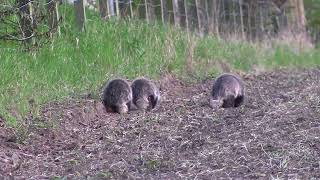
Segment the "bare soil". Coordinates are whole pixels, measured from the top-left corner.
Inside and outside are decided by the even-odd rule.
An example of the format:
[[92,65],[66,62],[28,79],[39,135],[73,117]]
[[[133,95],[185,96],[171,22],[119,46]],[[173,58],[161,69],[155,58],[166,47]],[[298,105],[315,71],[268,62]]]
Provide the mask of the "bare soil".
[[30,116],[27,121],[29,127],[24,130],[16,130],[5,128],[0,118],[0,179],[51,179],[55,177],[63,179],[211,179],[269,179],[273,178],[298,179],[320,179],[320,68],[311,70],[282,70],[256,75],[250,74],[242,76],[245,82],[247,94],[246,103],[239,108],[212,110],[207,105],[207,98],[213,82],[208,80],[194,84],[187,84],[169,76],[161,80],[162,101],[160,106],[152,112],[143,113],[136,110],[124,115],[106,113],[98,100],[88,98],[79,100],[71,99],[64,102],[53,102],[43,106],[40,118]]

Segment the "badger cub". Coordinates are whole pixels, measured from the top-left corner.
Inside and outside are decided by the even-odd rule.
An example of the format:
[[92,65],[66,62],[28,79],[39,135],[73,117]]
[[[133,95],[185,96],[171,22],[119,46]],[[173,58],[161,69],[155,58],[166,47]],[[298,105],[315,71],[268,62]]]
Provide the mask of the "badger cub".
[[134,80],[132,84],[131,85],[133,97],[133,104],[135,104],[137,108],[141,110],[145,110],[149,111],[155,108],[157,104],[159,104],[160,99],[160,95],[159,90],[153,82],[148,79],[144,78],[139,78],[135,80]]
[[109,81],[103,91],[102,98],[103,103],[108,113],[109,112],[116,112],[121,114],[126,113],[129,111],[132,100],[132,91],[130,86],[126,80],[122,79],[114,79],[110,81]]
[[223,74],[220,76],[215,80],[211,94],[210,101],[210,106],[213,108],[218,108],[222,107],[225,108],[238,107],[243,104],[244,100],[244,85],[242,81],[238,76],[231,74]]

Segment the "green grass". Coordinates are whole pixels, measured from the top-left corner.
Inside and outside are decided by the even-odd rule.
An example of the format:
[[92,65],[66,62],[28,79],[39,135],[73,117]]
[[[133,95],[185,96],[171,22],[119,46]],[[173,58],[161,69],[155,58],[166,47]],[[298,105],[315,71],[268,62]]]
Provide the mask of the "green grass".
[[180,77],[186,78],[191,77],[198,79],[216,76],[221,70],[216,61],[223,61],[229,64],[232,69],[243,71],[251,71],[253,67],[258,66],[270,69],[277,67],[312,67],[320,64],[320,52],[315,50],[307,53],[295,53],[288,48],[278,47],[265,49],[249,43],[236,41],[223,41],[210,36],[201,39],[194,36],[189,37],[185,32],[155,23],[150,25],[138,20],[121,20],[111,19],[107,21],[102,21],[97,13],[87,10],[88,19],[86,32],[80,33],[75,28],[72,9],[63,7],[61,11],[65,20],[61,28],[62,35],[55,38],[50,44],[45,44],[40,50],[27,53],[20,50],[19,45],[9,42],[0,42],[0,78],[0,115],[4,117],[10,125],[17,125],[17,122],[22,121],[30,110],[29,101],[34,99],[37,109],[43,104],[55,100],[61,100],[71,96],[77,96],[87,93],[92,93],[98,96],[100,87],[110,78],[118,76],[132,79],[138,76],[147,76],[151,78],[157,78],[164,73],[173,73]]

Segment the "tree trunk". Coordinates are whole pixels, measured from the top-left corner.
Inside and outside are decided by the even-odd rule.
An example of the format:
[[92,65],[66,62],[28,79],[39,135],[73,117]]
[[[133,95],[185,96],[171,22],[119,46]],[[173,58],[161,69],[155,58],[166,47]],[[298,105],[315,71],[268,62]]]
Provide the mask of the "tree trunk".
[[219,6],[220,2],[219,4],[218,0],[213,0],[212,4],[213,14],[212,12],[213,16],[213,24],[212,22],[213,26],[212,24],[214,30],[217,37],[220,37],[219,28],[219,22],[220,10]]
[[203,35],[208,33],[208,23],[206,14],[205,9],[205,1],[201,0],[196,0],[197,13],[198,19],[198,26],[200,35],[203,36]]
[[84,1],[82,0],[78,0],[74,1],[75,10],[76,20],[78,27],[80,31],[85,31],[85,23],[86,19],[85,12]]
[[114,16],[115,15],[114,4],[114,0],[107,0],[108,2],[107,1],[108,11],[108,16]]
[[180,10],[179,4],[178,0],[172,0],[173,5],[174,19],[174,23],[176,27],[179,27],[181,25]]
[[211,17],[209,14],[209,7],[208,0],[205,0],[204,3],[204,8],[207,24],[207,28],[208,30],[207,31],[209,32],[209,29],[211,21],[210,17]]
[[250,41],[254,40],[253,39],[253,34],[252,21],[251,16],[252,18],[252,4],[253,3],[249,2],[248,7],[247,17],[248,31],[248,36]]
[[133,3],[132,5],[133,1],[134,0],[129,0],[130,11],[130,15],[132,19],[133,17]]
[[185,21],[187,32],[190,32],[191,26],[190,28],[189,15],[188,12],[189,14],[188,6],[189,8],[188,0],[184,0],[184,4],[185,14]]
[[150,21],[149,16],[148,4],[148,0],[145,0],[144,4],[145,3],[144,7],[145,5],[145,15],[147,23],[151,22]]
[[108,0],[99,0],[99,8],[100,14],[103,19],[106,19],[108,16]]
[[237,18],[236,14],[237,14],[236,2],[232,1],[231,3],[232,3],[231,9],[232,7],[232,12],[233,26],[232,25],[233,29],[235,35],[238,34]]
[[167,4],[167,0],[162,0],[160,1],[161,5],[161,18],[163,23],[166,24],[168,21],[168,13]]
[[239,6],[240,18],[241,30],[241,34],[243,41],[245,39],[244,24],[243,16],[244,18],[243,13],[243,0],[239,0]]
[[29,44],[34,44],[35,42],[34,38],[33,38],[35,35],[36,24],[34,19],[34,15],[33,4],[31,0],[18,0],[19,9],[20,27],[23,38],[22,39],[26,42],[31,43]]
[[293,12],[291,14],[292,17],[290,19],[292,20],[291,24],[292,28],[292,32],[293,31],[300,33],[301,32],[305,33],[306,27],[306,21],[304,7],[303,0],[290,0],[290,5],[292,6],[292,10]]
[[155,9],[153,4],[153,0],[145,0],[146,16],[147,22],[153,22],[155,19]]
[[58,22],[59,24],[59,13],[58,11],[59,1],[55,0],[48,0],[48,24],[50,31],[50,37],[52,37],[53,33],[57,32],[58,36],[60,36],[60,28]]
[[119,0],[115,0],[116,8],[116,14],[118,18],[120,17],[120,13]]

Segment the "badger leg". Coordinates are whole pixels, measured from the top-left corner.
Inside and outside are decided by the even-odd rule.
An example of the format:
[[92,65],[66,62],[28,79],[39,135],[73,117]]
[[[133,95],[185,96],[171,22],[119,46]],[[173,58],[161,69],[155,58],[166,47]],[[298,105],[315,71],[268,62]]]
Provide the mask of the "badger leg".
[[244,96],[238,96],[235,100],[235,102],[234,107],[238,107],[243,104],[244,98]]

